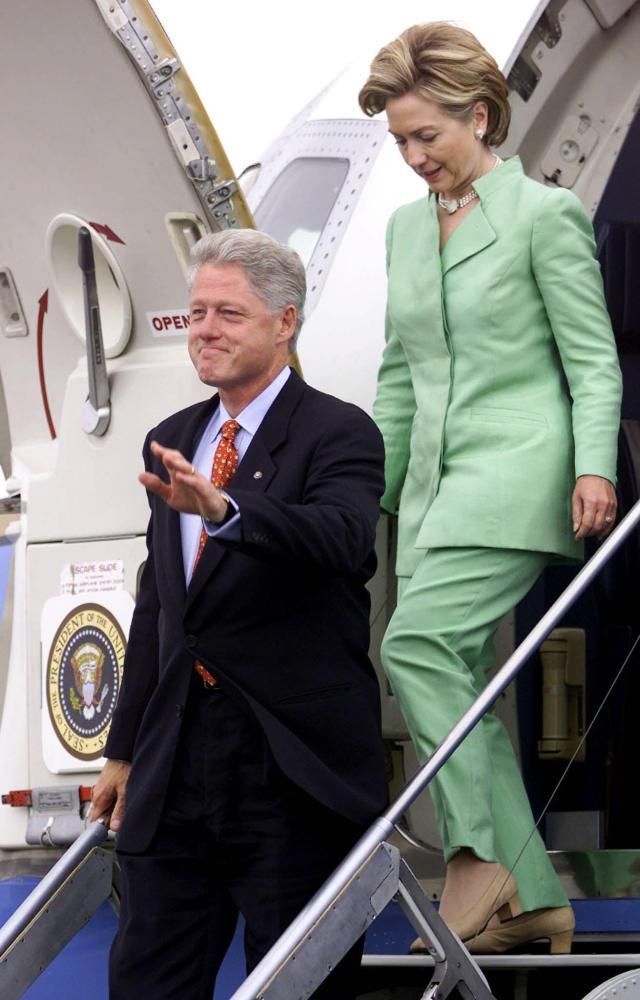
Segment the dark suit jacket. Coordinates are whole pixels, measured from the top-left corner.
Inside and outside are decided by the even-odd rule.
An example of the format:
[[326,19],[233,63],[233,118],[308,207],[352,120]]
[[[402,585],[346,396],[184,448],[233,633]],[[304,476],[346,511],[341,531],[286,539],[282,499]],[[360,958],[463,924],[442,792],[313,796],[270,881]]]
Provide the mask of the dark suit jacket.
[[[203,661],[233,698],[241,698],[261,725],[279,765],[292,780],[325,805],[355,822],[366,824],[385,808],[386,791],[379,717],[379,688],[368,657],[369,599],[365,584],[375,570],[374,537],[383,482],[383,448],[379,432],[368,416],[354,406],[314,390],[292,373],[253,439],[228,490],[242,512],[242,542],[209,540],[187,590],[185,586],[178,514],[150,493],[149,554],[142,576],[126,654],[123,683],[105,752],[106,756],[134,762],[128,783],[126,817],[117,841],[122,851],[144,851],[157,827],[171,771],[195,657]],[[167,479],[163,467],[148,449],[152,438],[191,457],[218,400],[217,396],[170,416],[148,435],[144,450],[145,467]]]

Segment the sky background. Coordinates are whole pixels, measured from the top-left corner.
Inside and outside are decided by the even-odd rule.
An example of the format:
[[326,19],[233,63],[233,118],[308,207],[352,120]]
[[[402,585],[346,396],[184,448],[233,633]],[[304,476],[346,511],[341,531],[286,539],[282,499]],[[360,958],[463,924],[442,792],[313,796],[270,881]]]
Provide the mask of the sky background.
[[[314,3],[304,0],[246,0],[235,8],[205,0],[149,0],[202,99],[237,174],[250,163],[255,161],[299,110],[355,59],[365,59],[368,64],[379,48],[412,24],[430,20],[450,20],[474,32],[502,66],[537,4],[535,0],[390,0],[382,4],[376,0],[324,0]],[[230,11],[238,10],[235,24]]]

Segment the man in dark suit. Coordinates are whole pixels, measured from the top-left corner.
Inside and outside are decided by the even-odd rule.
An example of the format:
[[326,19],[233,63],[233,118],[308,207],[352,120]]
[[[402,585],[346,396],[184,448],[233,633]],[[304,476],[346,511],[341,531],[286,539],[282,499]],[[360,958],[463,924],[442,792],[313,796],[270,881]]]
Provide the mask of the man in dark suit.
[[[303,317],[305,271],[297,254],[261,233],[242,229],[203,237],[193,252],[189,352],[200,379],[220,393],[167,418],[149,434],[144,447],[145,471],[140,477],[151,501],[147,557],[129,637],[122,688],[106,749],[107,762],[94,793],[93,816],[110,813],[123,874],[120,928],[112,949],[110,975],[112,998],[208,1000],[240,910],[246,921],[245,948],[249,970],[259,961],[386,803],[377,682],[367,655],[369,600],[365,585],[375,569],[374,536],[383,481],[383,447],[375,424],[358,408],[311,389],[287,365]],[[314,996],[342,1000],[353,997],[361,947],[354,948]]]

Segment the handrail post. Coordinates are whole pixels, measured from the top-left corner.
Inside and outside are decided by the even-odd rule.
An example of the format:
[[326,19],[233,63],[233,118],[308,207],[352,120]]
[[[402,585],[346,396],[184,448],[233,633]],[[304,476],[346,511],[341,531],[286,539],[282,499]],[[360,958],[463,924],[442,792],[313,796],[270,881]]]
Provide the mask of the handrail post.
[[0,928],[0,958],[14,942],[51,898],[71,873],[83,860],[92,849],[102,844],[109,836],[108,827],[99,820],[90,824],[35,887],[7,921]]

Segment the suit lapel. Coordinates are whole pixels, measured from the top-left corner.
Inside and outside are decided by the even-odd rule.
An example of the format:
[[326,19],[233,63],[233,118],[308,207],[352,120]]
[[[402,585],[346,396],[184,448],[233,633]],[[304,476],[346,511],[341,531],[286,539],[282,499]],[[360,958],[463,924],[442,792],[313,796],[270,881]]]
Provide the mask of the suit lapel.
[[496,240],[496,233],[484,214],[481,204],[477,204],[454,232],[449,237],[441,254],[441,263],[443,276],[453,267],[490,246]]
[[441,262],[439,249],[440,233],[435,197],[429,196],[427,203],[427,210],[424,217],[424,229],[418,235],[418,243],[419,251],[416,255],[416,260],[422,276],[421,280],[424,285],[434,291],[440,299],[441,293]]
[[[180,603],[184,604],[186,589],[184,573],[180,523],[180,514],[159,500],[158,509],[166,519],[166,579],[171,583],[173,591]],[[219,399],[216,393],[211,399],[194,409],[187,419],[177,439],[169,446],[174,447],[189,459],[193,456],[202,433],[219,403]],[[161,545],[160,550],[164,555],[165,547]]]
[[[286,441],[291,417],[305,389],[304,383],[293,370],[287,381],[269,409],[241,461],[234,477],[228,488],[232,495],[234,489],[259,493],[266,492],[278,469],[278,460],[275,454]],[[209,538],[190,582],[187,592],[187,608],[191,605],[229,551],[223,543]]]

